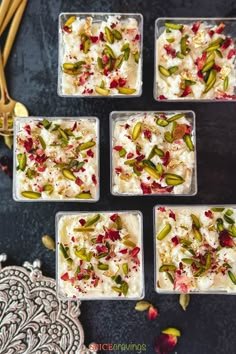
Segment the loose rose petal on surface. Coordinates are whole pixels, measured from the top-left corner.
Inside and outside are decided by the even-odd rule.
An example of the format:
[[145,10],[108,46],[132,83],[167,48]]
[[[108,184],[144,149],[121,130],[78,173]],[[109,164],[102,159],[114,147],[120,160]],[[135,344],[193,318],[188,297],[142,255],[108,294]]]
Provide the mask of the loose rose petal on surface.
[[219,237],[219,241],[221,246],[224,247],[232,247],[234,246],[234,242],[232,238],[231,238],[229,233],[228,230],[224,230],[220,232]]
[[155,181],[154,180],[151,186],[153,191],[159,193],[170,193],[173,189],[174,187],[173,186],[169,186],[163,187],[158,183]]
[[102,243],[104,238],[104,235],[99,234],[97,237],[96,242],[97,243]]
[[148,313],[148,318],[149,320],[153,320],[157,317],[159,313],[157,308],[155,308],[152,304],[149,308]]
[[135,310],[140,311],[141,311],[141,312],[149,309],[150,307],[151,305],[152,307],[151,303],[150,303],[146,301],[138,301],[135,306]]
[[172,351],[175,347],[177,343],[177,337],[169,334],[160,334],[155,340],[154,344],[155,352],[158,354],[167,354]]

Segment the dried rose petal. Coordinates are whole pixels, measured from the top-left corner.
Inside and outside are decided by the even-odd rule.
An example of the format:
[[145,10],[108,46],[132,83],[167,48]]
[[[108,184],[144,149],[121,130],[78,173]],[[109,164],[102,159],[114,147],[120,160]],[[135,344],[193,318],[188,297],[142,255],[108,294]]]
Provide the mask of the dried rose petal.
[[224,23],[220,23],[220,24],[215,31],[217,34],[221,34],[223,31],[225,27],[225,24]]
[[217,71],[218,72],[222,71],[221,70],[221,67],[219,65],[215,64],[213,65],[213,69]]
[[10,159],[10,158],[6,156],[2,156],[0,159],[0,168],[5,174],[11,178],[12,178],[12,174],[13,166],[12,159]]
[[201,71],[200,70],[197,72],[197,76],[201,79],[202,79],[203,81],[204,77]]
[[129,249],[123,249],[118,252],[122,254],[127,254],[128,250]]
[[79,83],[80,81],[80,85],[84,85],[86,81],[90,75],[90,73],[89,72],[85,72],[80,76]]
[[90,148],[87,152],[87,156],[91,157],[92,159],[94,156],[94,154],[92,150]]
[[99,39],[98,36],[90,36],[91,41],[94,43],[96,43],[98,40]]
[[198,71],[202,69],[205,64],[207,58],[207,54],[208,53],[204,52],[201,57],[197,58],[195,62],[196,66],[197,64],[198,70]]
[[67,272],[65,273],[61,276],[61,278],[63,281],[68,281],[69,279],[69,275]]
[[177,57],[176,56],[176,50],[172,48],[172,46],[170,44],[166,45],[168,44],[164,45],[164,49],[166,50],[167,55],[169,55],[173,58]]
[[158,210],[162,212],[165,212],[166,211],[165,207],[159,207]]
[[33,146],[33,142],[32,138],[30,138],[24,142],[24,147],[28,153],[29,151],[30,153],[30,149],[31,150]]
[[147,129],[143,131],[144,135],[144,137],[150,141],[151,141],[152,136],[152,132],[149,130]]
[[171,238],[171,240],[174,245],[175,246],[176,246],[180,243],[179,242],[178,236],[173,236],[175,237]]
[[138,40],[136,41],[140,40],[141,36],[138,34],[137,33],[134,39],[134,40]]
[[161,95],[157,98],[160,100],[167,100],[167,97],[163,96],[165,95]]
[[119,78],[118,82],[120,87],[122,87],[126,85],[127,82],[128,81],[122,78]]
[[114,88],[118,87],[118,81],[116,80],[112,80],[110,84],[110,88]]
[[104,238],[104,236],[100,234],[97,236],[96,243],[102,243]]
[[174,289],[176,290],[184,293],[188,292],[188,288],[189,278],[186,276],[182,275],[177,272],[176,273],[174,281]]
[[110,240],[114,242],[115,241],[119,239],[120,239],[120,234],[118,230],[113,230],[110,229],[106,230],[106,232],[105,237],[110,239]]
[[205,212],[205,216],[211,219],[213,219],[213,214],[211,210],[209,210]]
[[78,176],[75,181],[75,182],[78,186],[82,186],[84,183]]
[[231,49],[228,54],[227,57],[227,59],[231,59],[235,54],[236,56],[236,50],[235,49]]
[[84,226],[86,222],[86,220],[84,219],[80,219],[79,221],[82,226]]
[[198,31],[201,23],[199,20],[198,22],[193,24],[192,28],[191,28],[194,34],[196,34]]
[[170,155],[169,151],[166,151],[165,155],[162,159],[163,161],[163,165],[166,166],[169,164],[170,160]]
[[223,50],[227,49],[232,43],[232,39],[228,37],[226,37],[226,38],[222,44],[221,47],[222,51]]
[[103,245],[101,246],[97,245],[96,248],[97,252],[100,253],[108,253],[108,248],[107,247]]
[[130,153],[127,154],[127,159],[130,159],[134,157],[134,154],[130,152]]
[[234,246],[234,242],[232,238],[231,238],[229,233],[228,230],[224,230],[220,232],[219,237],[219,241],[221,246],[224,247],[232,247]]
[[104,37],[104,33],[102,32],[100,32],[99,37],[99,38],[101,41],[105,41]]
[[114,223],[115,222],[118,216],[118,213],[116,213],[110,216],[110,221],[111,219]]
[[75,242],[75,237],[73,235],[71,238],[72,243],[73,242]]
[[148,318],[149,320],[153,320],[157,317],[159,313],[158,314],[158,309],[156,308],[152,305],[151,305],[148,310]]
[[121,167],[117,167],[116,166],[115,171],[117,174],[122,173],[122,168]]
[[169,216],[169,217],[174,219],[176,222],[176,217],[174,212],[172,211],[170,211]]
[[71,28],[67,26],[63,26],[62,29],[63,31],[70,34],[71,32],[72,34],[72,29]]
[[31,129],[30,125],[26,125],[24,128],[26,132],[30,135],[31,135]]
[[177,343],[177,337],[173,335],[167,334],[160,334],[155,340],[154,344],[155,352],[159,354],[167,354],[174,349]]
[[211,30],[209,31],[208,32],[209,36],[212,37],[214,35],[215,31]]
[[97,180],[96,175],[93,174],[92,177],[92,182],[95,184],[93,185],[97,185]]
[[141,182],[140,186],[142,190],[143,194],[151,194],[152,192],[151,186],[145,183]]
[[140,248],[138,247],[134,247],[130,253],[131,257],[136,257],[139,252],[140,252]]
[[116,151],[120,151],[122,148],[122,146],[115,146],[112,148]]
[[153,191],[160,193],[167,193],[165,192],[170,193],[173,189],[174,187],[173,186],[169,186],[163,187],[158,183],[155,181],[154,180],[151,186]]
[[184,90],[181,96],[179,97],[185,97],[189,95],[192,91],[191,86],[187,86]]

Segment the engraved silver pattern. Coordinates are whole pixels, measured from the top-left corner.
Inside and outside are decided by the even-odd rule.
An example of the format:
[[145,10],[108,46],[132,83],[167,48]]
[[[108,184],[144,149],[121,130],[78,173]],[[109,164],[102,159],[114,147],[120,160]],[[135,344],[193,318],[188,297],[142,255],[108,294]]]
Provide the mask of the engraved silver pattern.
[[97,352],[86,349],[84,342],[84,334],[82,326],[78,319],[80,312],[80,301],[63,302],[58,299],[56,293],[56,283],[54,279],[43,276],[40,267],[40,261],[37,260],[32,264],[25,262],[23,267],[15,266],[9,266],[2,268],[2,263],[7,259],[6,255],[0,255],[0,354],[92,354]]

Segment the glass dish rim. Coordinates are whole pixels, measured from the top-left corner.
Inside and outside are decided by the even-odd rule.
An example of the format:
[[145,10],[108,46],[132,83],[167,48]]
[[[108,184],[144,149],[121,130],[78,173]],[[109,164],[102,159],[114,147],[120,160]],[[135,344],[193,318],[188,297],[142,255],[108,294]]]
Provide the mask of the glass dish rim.
[[[100,197],[100,119],[95,116],[64,116],[55,116],[51,117],[47,116],[30,116],[28,117],[15,117],[14,121],[13,130],[13,170],[12,193],[12,197],[15,202],[24,203],[43,203],[45,202],[50,203],[50,202],[54,203],[59,202],[59,203],[64,202],[69,203],[67,202],[76,203],[74,202],[81,203],[95,203],[99,201]],[[46,119],[50,121],[62,120],[67,121],[71,120],[77,121],[81,120],[90,119],[95,120],[96,124],[97,136],[97,169],[98,181],[99,181],[97,190],[97,194],[96,198],[92,199],[43,199],[34,199],[36,200],[28,199],[18,198],[16,194],[17,177],[16,164],[16,157],[17,135],[18,131],[17,126],[18,121],[22,122],[26,122],[30,120],[42,120]]]
[[[94,99],[98,98],[99,99],[103,98],[107,99],[118,98],[137,98],[142,96],[143,92],[143,44],[144,22],[144,18],[142,14],[138,12],[136,13],[130,12],[132,13],[100,12],[61,12],[58,17],[58,66],[57,75],[58,73],[57,80],[57,96],[64,98],[85,98]],[[140,85],[139,92],[134,95],[117,95],[119,94],[104,96],[98,95],[92,96],[94,95],[70,95],[62,94],[61,89],[60,81],[61,77],[60,62],[61,53],[60,44],[62,39],[61,34],[61,17],[64,15],[73,15],[77,16],[81,15],[83,16],[87,15],[96,16],[96,15],[101,16],[137,16],[141,18],[139,23],[141,36],[140,47]]]
[[[235,21],[236,23],[236,17],[159,17],[155,19],[154,38],[154,78],[153,93],[153,97],[155,101],[164,103],[164,104],[168,103],[177,102],[185,103],[183,102],[196,103],[215,103],[236,102],[236,98],[232,99],[224,99],[220,100],[214,99],[202,99],[186,98],[180,99],[182,98],[169,99],[161,100],[157,95],[157,65],[156,67],[157,59],[157,46],[158,32],[159,26],[158,28],[159,21],[163,21],[167,20],[172,21],[177,21],[181,20],[192,23],[194,21],[224,21],[222,22],[229,21]],[[236,41],[236,37],[235,35],[235,39]],[[235,61],[235,65],[236,67],[236,63]]]
[[[118,197],[158,197],[162,196],[167,197],[165,196],[172,197],[192,197],[198,195],[198,186],[197,163],[197,149],[196,126],[196,115],[195,111],[191,110],[184,110],[178,109],[174,110],[175,109],[171,110],[142,110],[137,111],[133,110],[127,111],[124,110],[120,111],[115,110],[110,112],[109,117],[110,151],[110,192],[113,196]],[[115,121],[114,114],[143,114],[145,113],[165,113],[169,114],[171,113],[175,114],[182,113],[191,113],[192,115],[191,119],[192,119],[193,130],[192,131],[195,150],[194,148],[194,156],[195,158],[193,170],[194,174],[193,175],[193,181],[194,191],[193,193],[183,194],[158,193],[146,194],[119,194],[113,192],[113,164],[112,153],[113,131],[113,122]]]
[[[85,211],[60,211],[55,214],[55,230],[56,252],[56,291],[58,298],[64,301],[87,301],[98,300],[127,301],[135,301],[144,299],[145,295],[145,279],[144,244],[144,240],[143,217],[143,213],[139,210],[132,209],[130,210],[121,210],[109,210],[101,211],[103,210]],[[141,276],[140,275],[141,281],[141,295],[138,297],[121,297],[109,296],[103,297],[99,296],[95,297],[83,297],[74,299],[69,297],[64,297],[60,294],[59,287],[59,279],[58,277],[59,273],[58,268],[59,262],[58,255],[59,231],[58,227],[61,217],[65,216],[87,214],[97,214],[95,213],[106,214],[112,214],[116,213],[121,214],[137,214],[140,219],[140,244],[142,259],[140,263],[142,265]]]
[[236,204],[214,204],[208,203],[210,204],[180,204],[176,205],[170,204],[156,204],[153,208],[153,234],[154,240],[153,238],[154,248],[154,291],[158,294],[175,295],[179,294],[200,295],[236,295],[236,290],[233,292],[228,292],[223,290],[221,291],[217,290],[209,291],[194,291],[185,293],[180,291],[170,290],[161,289],[157,287],[157,273],[158,275],[157,266],[157,254],[156,231],[156,225],[157,227],[156,218],[157,208],[161,207],[172,208],[183,208],[196,207],[201,208],[208,207],[212,208],[213,207],[217,207],[232,208],[236,209]]

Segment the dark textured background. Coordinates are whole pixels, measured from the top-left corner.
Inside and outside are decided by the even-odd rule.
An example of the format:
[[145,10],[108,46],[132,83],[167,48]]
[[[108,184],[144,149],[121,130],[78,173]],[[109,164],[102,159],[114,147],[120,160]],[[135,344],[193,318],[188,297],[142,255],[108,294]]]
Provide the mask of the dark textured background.
[[[36,258],[41,258],[45,275],[55,276],[55,255],[41,246],[41,235],[46,234],[54,235],[54,217],[56,212],[62,210],[103,210],[126,209],[140,209],[144,215],[145,273],[146,287],[146,298],[158,306],[161,315],[153,322],[148,321],[145,313],[139,313],[134,310],[135,303],[130,301],[116,302],[103,301],[83,302],[81,319],[85,332],[85,340],[87,344],[93,341],[100,343],[146,343],[148,354],[154,353],[153,340],[163,327],[172,326],[180,328],[183,334],[176,349],[179,354],[236,354],[235,315],[236,301],[234,296],[208,296],[196,295],[191,297],[191,302],[185,314],[178,305],[178,296],[157,295],[153,289],[153,243],[152,210],[155,204],[176,203],[236,203],[235,179],[236,143],[235,134],[236,128],[235,103],[182,103],[158,103],[154,101],[152,93],[153,83],[153,66],[154,22],[156,18],[162,16],[202,17],[232,16],[236,15],[236,3],[232,0],[166,0],[162,1],[148,0],[123,1],[113,0],[83,0],[79,1],[71,0],[30,0],[26,12],[7,70],[7,75],[10,91],[13,97],[26,104],[32,115],[65,116],[91,115],[98,116],[101,121],[101,200],[95,204],[63,203],[17,203],[12,200],[12,182],[0,171],[0,251],[8,253],[8,264],[21,264],[26,260],[32,261]],[[109,190],[109,140],[108,117],[111,110],[136,110],[193,109],[197,115],[197,134],[199,194],[191,198],[146,197],[121,198],[111,196]],[[57,38],[58,14],[63,11],[82,11],[141,12],[144,16],[144,84],[142,97],[133,99],[83,99],[59,98],[56,93],[57,79]],[[0,141],[0,156],[6,153],[11,155]]]

